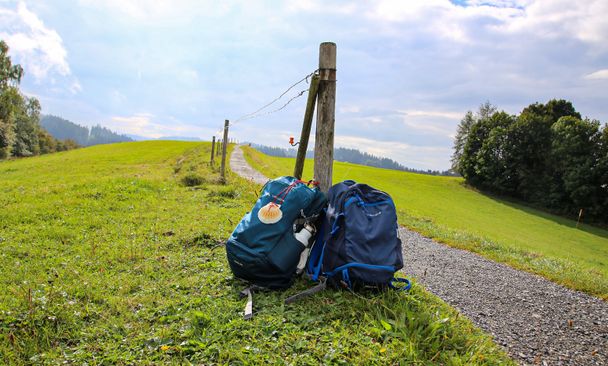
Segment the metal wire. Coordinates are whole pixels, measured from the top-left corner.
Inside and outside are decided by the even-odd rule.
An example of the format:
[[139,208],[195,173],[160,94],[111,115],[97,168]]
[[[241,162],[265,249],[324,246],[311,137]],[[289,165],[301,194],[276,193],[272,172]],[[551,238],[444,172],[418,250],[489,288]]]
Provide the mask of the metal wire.
[[[298,94],[291,98],[284,104],[279,108],[270,111],[262,112],[263,111],[278,101],[291,91],[295,87],[305,81],[308,85],[308,79],[314,75],[319,70],[315,70],[293,84],[286,89],[285,91],[268,103],[259,108],[253,112],[244,115],[234,120],[229,121],[229,127],[242,121],[269,115],[280,111],[287,107],[292,101],[300,97],[310,90],[309,88],[302,90]],[[217,131],[217,133],[220,137],[223,136],[224,127]]]
[[[281,94],[270,102],[259,108],[255,111],[244,115],[234,120],[231,124],[234,124],[241,121],[259,117],[256,115],[278,101],[283,97],[296,86],[305,81],[308,83],[308,79],[318,71],[315,70],[290,86]],[[304,93],[302,92],[295,97],[290,99],[286,104],[279,108],[271,112],[267,112],[259,115],[267,115],[281,110],[293,100],[302,95]]]
[[283,105],[279,108],[267,112],[254,115],[253,114],[247,117],[242,117],[238,120],[231,124],[233,124],[237,122],[269,115],[277,112],[282,110],[294,100],[300,97],[310,90],[308,88],[301,91],[296,95],[290,99]]

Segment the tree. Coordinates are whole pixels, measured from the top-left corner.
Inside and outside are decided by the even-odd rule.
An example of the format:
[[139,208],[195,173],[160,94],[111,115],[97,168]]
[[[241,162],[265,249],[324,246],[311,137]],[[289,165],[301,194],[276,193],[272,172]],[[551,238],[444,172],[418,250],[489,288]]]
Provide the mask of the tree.
[[487,101],[481,105],[475,115],[471,111],[467,111],[464,117],[460,122],[457,131],[454,142],[454,152],[451,159],[452,167],[453,170],[462,174],[461,160],[471,128],[475,123],[483,119],[488,118],[494,113],[496,112],[496,108],[488,101]]
[[513,180],[516,185],[514,192],[514,196],[530,202],[535,202],[547,205],[547,189],[550,185],[549,163],[548,158],[551,148],[551,123],[550,118],[529,110],[524,110],[510,127],[508,132],[510,144],[508,147]]
[[600,183],[601,173],[598,164],[600,157],[600,140],[599,121],[582,120],[572,116],[563,116],[552,127],[553,136],[552,141],[552,156],[554,164],[554,174],[558,178],[564,197],[564,203],[563,208],[567,213],[574,214],[581,208],[591,210],[592,215],[596,213],[600,192]]
[[40,154],[45,154],[52,153],[57,151],[57,140],[52,137],[47,131],[42,128],[38,130],[38,136],[39,150]]
[[460,165],[461,159],[467,140],[467,138],[470,132],[471,126],[475,123],[475,119],[471,111],[467,111],[467,112],[463,118],[460,122],[457,129],[456,135],[454,139],[454,143],[453,147],[454,151],[451,158],[452,168],[457,171],[460,171]]
[[21,97],[16,87],[10,86],[0,91],[0,159],[4,159],[10,157],[12,148],[15,142],[16,137],[15,126],[15,121],[18,113],[18,109],[21,104]]
[[16,116],[16,105],[18,105],[20,100],[20,95],[16,86],[20,81],[23,74],[23,69],[18,65],[12,65],[11,59],[8,55],[8,46],[4,41],[0,40],[0,160],[9,157],[16,137],[14,128]]
[[0,92],[2,92],[9,87],[18,85],[23,75],[23,68],[19,65],[12,65],[12,62],[8,54],[9,49],[7,44],[2,40],[0,40]]
[[472,125],[467,142],[463,151],[461,162],[463,169],[461,173],[465,179],[477,187],[494,191],[501,193],[510,193],[512,189],[511,177],[506,162],[508,159],[507,153],[508,139],[509,137],[507,132],[510,126],[514,122],[514,117],[504,112],[495,112],[489,116],[487,114]]
[[[19,157],[37,155],[41,152],[53,152],[57,147],[57,142],[51,142],[52,136],[41,132],[40,121],[41,106],[37,99],[27,97],[20,93],[18,87],[24,72],[20,65],[13,65],[8,53],[9,48],[5,42],[0,40],[0,159],[5,159],[11,156]],[[73,147],[73,142],[63,146]]]
[[602,217],[608,217],[608,124],[605,124],[602,130],[600,141],[600,147],[597,174],[598,172],[600,186],[599,191],[599,196],[597,204],[601,208],[598,214]]
[[559,120],[559,118],[566,116],[572,116],[581,119],[581,115],[576,111],[571,102],[561,99],[553,99],[545,104],[537,103],[532,104],[522,110],[521,114],[532,114],[543,117],[548,118],[548,120],[551,125]]
[[21,97],[21,104],[15,120],[15,129],[16,137],[12,152],[13,156],[22,157],[36,155],[40,153],[40,148],[38,138],[40,128],[39,124],[40,112],[40,105],[37,99],[33,98],[29,98]]
[[454,147],[453,163],[468,184],[486,191],[507,195],[573,217],[581,208],[585,209],[586,217],[604,223],[608,223],[608,125],[600,129],[600,122],[582,118],[569,101],[553,99],[545,104],[534,103],[523,109],[517,117],[498,111],[488,103],[481,106],[478,114],[468,112],[460,123]]

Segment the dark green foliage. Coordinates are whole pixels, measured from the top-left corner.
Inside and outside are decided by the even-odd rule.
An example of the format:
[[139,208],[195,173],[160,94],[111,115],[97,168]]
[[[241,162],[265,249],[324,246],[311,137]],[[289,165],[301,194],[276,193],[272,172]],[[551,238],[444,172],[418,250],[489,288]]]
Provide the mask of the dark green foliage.
[[598,162],[598,171],[597,175],[599,176],[600,186],[599,199],[597,203],[600,207],[608,207],[608,125],[605,125],[602,132],[600,139],[600,158]]
[[562,214],[576,216],[580,209],[585,209],[585,216],[597,222],[608,223],[608,186],[608,145],[606,141],[606,127],[601,131],[599,122],[581,118],[570,102],[563,100],[552,100],[545,104],[535,103],[525,108],[519,116],[511,116],[491,108],[488,103],[481,106],[478,114],[467,113],[460,124],[454,146],[453,167],[473,186],[484,190],[517,198]]
[[40,125],[55,138],[60,140],[71,139],[84,146],[88,144],[89,132],[88,128],[75,124],[59,117],[48,115],[41,116]]
[[10,158],[12,147],[15,141],[15,128],[14,128],[16,116],[15,115],[15,105],[20,98],[18,90],[14,87],[9,87],[0,89],[0,159]]
[[553,136],[552,147],[552,158],[554,169],[555,182],[559,185],[555,190],[562,193],[561,201],[567,204],[571,202],[570,214],[576,214],[578,207],[590,210],[589,214],[594,216],[601,214],[602,208],[598,206],[601,190],[601,186],[602,168],[598,163],[600,159],[600,139],[599,122],[579,119],[575,117],[567,116],[559,119],[552,127]]
[[38,138],[40,107],[38,100],[34,98],[21,98],[22,105],[19,106],[17,117],[15,120],[15,130],[16,138],[14,143],[12,152],[14,156],[19,156],[23,157],[27,156],[38,155],[40,151]]
[[53,138],[47,131],[42,128],[38,130],[38,136],[39,150],[40,154],[46,154],[51,153],[57,151],[56,149],[58,141]]
[[513,190],[512,173],[504,162],[509,159],[510,152],[508,148],[508,126],[513,123],[514,117],[502,112],[496,112],[490,116],[480,117],[478,121],[472,125],[460,159],[462,161],[458,164],[461,169],[461,174],[465,174],[473,184],[485,189],[492,187],[503,193]]
[[20,65],[13,65],[8,54],[8,47],[4,41],[0,41],[0,159],[5,159],[11,157],[25,157],[77,147],[77,145],[71,142],[61,144],[62,149],[57,149],[60,143],[56,141],[41,128],[39,123],[41,106],[37,99],[24,96],[19,92],[18,85],[23,75],[23,70]]
[[23,74],[23,68],[19,65],[12,65],[11,59],[8,55],[8,45],[2,40],[0,40],[0,90],[3,90],[7,88],[12,85],[17,85],[20,81]]
[[90,128],[81,126],[65,119],[56,116],[48,115],[43,115],[40,121],[41,126],[45,128],[54,138],[63,140],[70,139],[83,146],[121,142],[134,141],[125,135],[118,134],[104,127],[97,125]]
[[188,173],[188,174],[183,177],[182,177],[181,181],[183,185],[188,186],[199,186],[205,183],[205,178],[200,175],[196,173]]
[[106,128],[99,125],[91,127],[88,143],[88,145],[92,145],[108,143],[125,142],[134,140],[126,136],[117,134],[110,130]]

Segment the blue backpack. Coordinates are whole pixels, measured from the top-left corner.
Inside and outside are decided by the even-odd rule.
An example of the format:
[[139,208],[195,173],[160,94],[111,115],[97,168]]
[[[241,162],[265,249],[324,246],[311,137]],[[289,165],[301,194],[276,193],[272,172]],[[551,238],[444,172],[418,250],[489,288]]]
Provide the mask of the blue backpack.
[[[326,196],[315,187],[311,188],[304,182],[292,177],[281,177],[266,183],[253,209],[244,216],[226,243],[227,258],[231,269],[235,276],[244,280],[255,286],[268,289],[283,289],[288,287],[292,284],[300,257],[306,246],[295,238],[295,233],[305,224],[313,221],[326,205]],[[259,211],[269,208],[268,215],[264,215]]]
[[403,268],[402,245],[398,235],[397,217],[394,202],[388,194],[364,184],[359,184],[350,180],[332,186],[328,193],[329,204],[316,242],[311,252],[306,272],[314,280],[326,279],[328,282],[352,289],[359,286],[388,287],[396,288],[394,282],[404,282],[399,288],[406,290],[412,286],[407,279],[394,277],[395,272]]

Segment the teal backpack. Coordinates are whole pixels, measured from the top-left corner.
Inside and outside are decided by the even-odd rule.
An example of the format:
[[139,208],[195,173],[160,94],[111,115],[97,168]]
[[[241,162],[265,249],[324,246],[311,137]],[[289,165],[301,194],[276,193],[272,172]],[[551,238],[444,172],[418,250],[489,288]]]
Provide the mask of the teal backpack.
[[310,182],[305,182],[292,177],[280,177],[266,183],[253,209],[244,216],[226,243],[227,260],[235,276],[258,288],[273,289],[285,289],[293,283],[302,252],[313,242],[312,234],[307,236],[309,243],[302,243],[298,233],[314,226],[318,216],[327,203],[326,196],[316,186],[309,187]]

